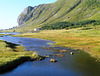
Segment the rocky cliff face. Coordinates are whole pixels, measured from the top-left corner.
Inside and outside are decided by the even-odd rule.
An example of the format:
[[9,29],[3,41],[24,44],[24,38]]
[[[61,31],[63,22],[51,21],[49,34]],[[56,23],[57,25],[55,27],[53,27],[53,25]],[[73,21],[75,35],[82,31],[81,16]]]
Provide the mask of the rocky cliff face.
[[30,6],[24,9],[24,10],[19,16],[17,20],[19,25],[19,26],[28,25],[38,25],[47,24],[59,22],[65,21],[70,22],[76,22],[80,21],[93,19],[96,20],[100,20],[100,17],[98,17],[100,12],[99,10],[100,6],[100,0],[58,0],[57,2],[49,4],[43,4],[33,7]]
[[21,14],[21,16],[20,14],[17,20],[18,24],[20,25],[24,23],[32,17],[32,13],[30,16],[29,14],[34,8],[30,6],[28,6],[28,7],[24,9],[24,10]]
[[24,10],[18,17],[17,21],[18,23],[18,25],[22,25],[23,24],[32,18],[36,17],[34,16],[37,15],[38,15],[42,12],[40,11],[41,12],[36,12],[36,9],[41,10],[37,8],[40,8],[44,5],[39,5],[34,7],[29,6],[26,8]]

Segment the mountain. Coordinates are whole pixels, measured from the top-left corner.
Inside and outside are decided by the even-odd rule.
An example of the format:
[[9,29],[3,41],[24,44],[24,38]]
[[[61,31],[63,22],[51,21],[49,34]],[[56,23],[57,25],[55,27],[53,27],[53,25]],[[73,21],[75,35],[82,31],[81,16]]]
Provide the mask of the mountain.
[[29,6],[26,8],[24,10],[19,16],[17,20],[18,23],[20,28],[27,28],[27,29],[29,28],[30,30],[34,28],[35,27],[40,27],[46,24],[52,24],[58,22],[65,22],[63,21],[72,22],[78,22],[88,20],[96,20],[96,21],[100,20],[100,0],[59,0],[53,3],[47,4],[41,4],[37,6],[34,7],[30,6]]
[[25,9],[22,13],[18,18],[18,24],[20,25],[24,23],[30,19],[32,18],[32,13],[30,16],[29,14],[34,8],[30,6],[29,6],[26,8]]

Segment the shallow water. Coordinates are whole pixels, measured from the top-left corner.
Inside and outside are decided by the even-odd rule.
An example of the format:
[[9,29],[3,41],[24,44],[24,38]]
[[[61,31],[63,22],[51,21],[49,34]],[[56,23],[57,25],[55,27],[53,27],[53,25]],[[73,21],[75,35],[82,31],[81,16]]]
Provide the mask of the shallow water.
[[0,34],[7,34],[18,35],[20,33],[12,32],[0,32]]
[[[10,42],[23,45],[25,48],[26,46],[26,50],[31,51],[36,51],[39,53],[37,54],[44,55],[49,55],[58,53],[59,52],[53,50],[56,49],[64,49],[68,51],[65,54],[64,52],[65,57],[60,57],[54,56],[56,57],[52,56],[51,57],[44,59],[46,60],[38,61],[26,62],[18,66],[18,67],[11,71],[0,75],[1,76],[100,76],[100,71],[99,73],[100,67],[100,63],[95,61],[97,60],[96,59],[91,57],[86,53],[73,50],[66,48],[61,47],[57,47],[53,45],[47,44],[50,43],[54,43],[54,42],[46,40],[39,39],[33,38],[16,37],[6,36],[2,36],[4,37],[0,37],[0,40],[4,40]],[[51,63],[50,60],[51,58],[54,58],[58,61],[55,63]],[[51,47],[54,49],[45,49],[42,47]],[[74,55],[70,55],[70,51],[73,51],[74,53]],[[22,41],[21,42],[21,43],[18,42]]]

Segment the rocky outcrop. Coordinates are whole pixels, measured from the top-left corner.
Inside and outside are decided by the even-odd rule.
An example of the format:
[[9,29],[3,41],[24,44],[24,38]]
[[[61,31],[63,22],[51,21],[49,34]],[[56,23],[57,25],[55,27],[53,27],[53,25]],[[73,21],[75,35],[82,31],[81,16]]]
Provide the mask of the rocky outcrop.
[[32,13],[30,16],[28,15],[33,9],[33,7],[29,6],[28,7],[24,9],[24,11],[20,14],[22,15],[19,15],[17,20],[18,24],[19,25],[20,25],[24,23],[32,17]]
[[18,17],[18,20],[17,18],[18,25],[22,25],[23,24],[29,20],[33,17],[34,20],[35,15],[37,15],[41,12],[36,13],[35,9],[36,11],[36,9],[41,7],[43,5],[39,5],[34,7],[29,6],[26,8],[24,10]]

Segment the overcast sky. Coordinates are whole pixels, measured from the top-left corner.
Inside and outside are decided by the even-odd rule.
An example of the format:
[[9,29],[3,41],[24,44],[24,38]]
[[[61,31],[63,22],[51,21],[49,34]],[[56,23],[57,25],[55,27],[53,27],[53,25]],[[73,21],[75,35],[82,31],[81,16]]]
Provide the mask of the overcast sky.
[[17,23],[17,18],[24,9],[28,6],[35,6],[41,4],[47,3],[51,3],[56,1],[58,0],[0,0],[0,29],[5,29],[10,28],[14,26],[15,26],[19,25]]

